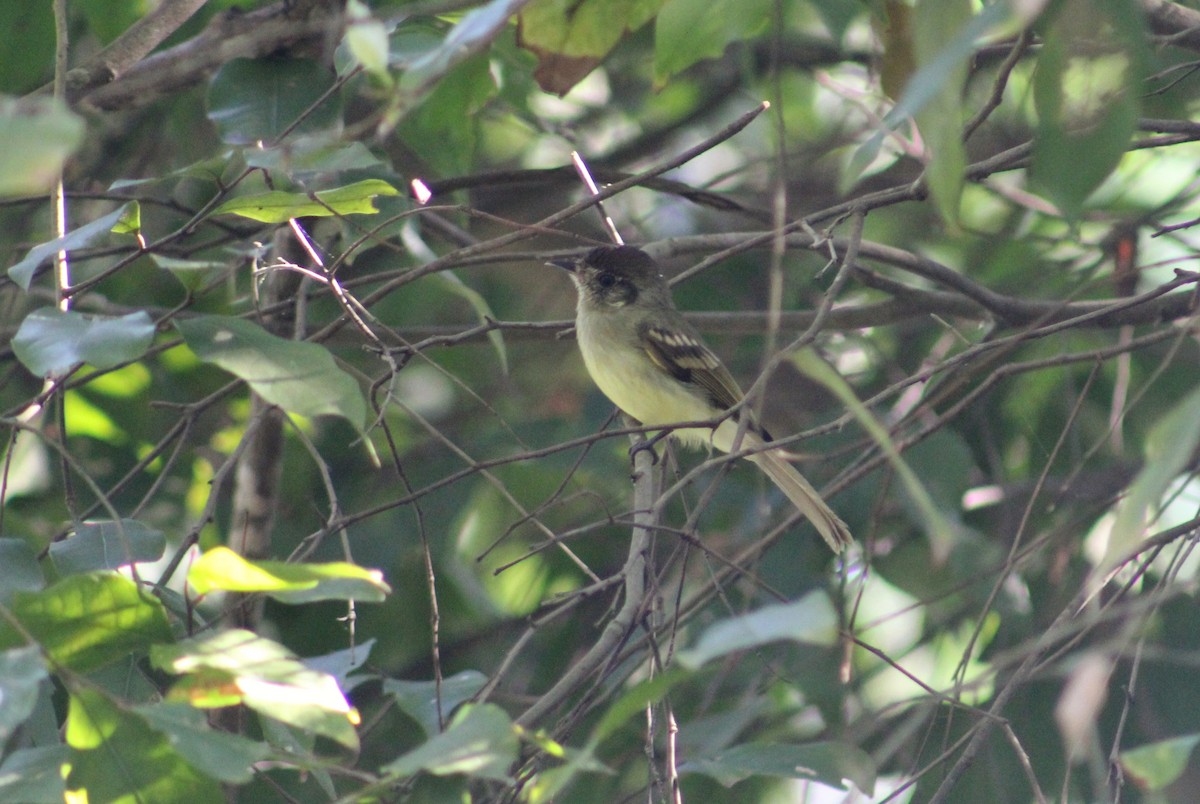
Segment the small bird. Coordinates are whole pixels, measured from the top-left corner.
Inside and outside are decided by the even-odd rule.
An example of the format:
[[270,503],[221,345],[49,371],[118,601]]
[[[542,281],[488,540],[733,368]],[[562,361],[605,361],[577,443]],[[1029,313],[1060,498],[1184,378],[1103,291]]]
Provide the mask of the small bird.
[[[625,414],[648,426],[717,420],[745,397],[732,375],[673,304],[669,288],[652,257],[639,249],[625,245],[596,247],[581,258],[553,260],[549,264],[569,271],[578,291],[576,335],[588,371],[600,390]],[[814,488],[776,449],[748,455],[813,524],[832,550],[839,553],[854,540],[845,524],[827,505]],[[713,427],[689,427],[672,430],[671,435],[689,446],[711,445],[724,452],[731,452],[742,420],[748,420],[739,448],[756,449],[772,440],[745,405]]]

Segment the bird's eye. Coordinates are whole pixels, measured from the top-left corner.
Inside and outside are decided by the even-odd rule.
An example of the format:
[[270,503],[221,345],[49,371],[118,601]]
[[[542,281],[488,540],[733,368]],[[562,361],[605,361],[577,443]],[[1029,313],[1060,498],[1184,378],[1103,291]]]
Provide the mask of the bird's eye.
[[602,273],[597,278],[597,284],[604,289],[610,288],[618,281],[614,275],[607,273]]

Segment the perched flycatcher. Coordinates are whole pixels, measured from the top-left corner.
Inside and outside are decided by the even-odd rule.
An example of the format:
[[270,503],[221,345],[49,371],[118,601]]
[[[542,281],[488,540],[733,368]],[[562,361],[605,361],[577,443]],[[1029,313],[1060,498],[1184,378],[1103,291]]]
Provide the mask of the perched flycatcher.
[[[627,415],[648,426],[722,420],[714,427],[686,427],[673,430],[671,435],[692,447],[708,444],[730,453],[742,421],[747,421],[739,447],[745,450],[760,448],[771,440],[746,405],[727,415],[745,396],[727,369],[675,307],[667,284],[651,256],[631,246],[601,246],[579,259],[554,260],[551,264],[569,271],[578,291],[576,335],[587,369],[601,391]],[[834,552],[840,552],[853,541],[848,528],[810,484],[776,449],[749,454],[746,458],[759,466],[816,528]]]

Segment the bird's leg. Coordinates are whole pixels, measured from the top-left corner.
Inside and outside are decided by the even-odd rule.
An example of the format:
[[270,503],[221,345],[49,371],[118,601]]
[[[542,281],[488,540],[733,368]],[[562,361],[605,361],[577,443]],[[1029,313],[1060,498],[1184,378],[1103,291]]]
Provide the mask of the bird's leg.
[[646,450],[650,451],[653,464],[657,464],[658,458],[657,454],[654,449],[657,444],[669,434],[670,430],[664,430],[657,433],[651,438],[644,438],[635,443],[629,448],[628,455],[631,462],[635,459],[637,453]]

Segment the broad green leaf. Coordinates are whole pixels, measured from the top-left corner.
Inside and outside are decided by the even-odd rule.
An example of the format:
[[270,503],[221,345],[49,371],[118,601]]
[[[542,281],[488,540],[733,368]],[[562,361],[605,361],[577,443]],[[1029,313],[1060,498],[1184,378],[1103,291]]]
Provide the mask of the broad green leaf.
[[165,736],[168,742],[189,764],[205,775],[226,783],[244,783],[253,778],[253,764],[269,757],[270,748],[267,744],[251,740],[239,735],[210,728],[204,713],[183,703],[164,702],[136,707],[133,711],[147,722],[150,727]]
[[1103,561],[1099,565],[1096,582],[1101,582],[1120,560],[1144,538],[1147,525],[1171,485],[1186,467],[1200,441],[1200,387],[1194,389],[1171,409],[1158,418],[1145,439],[1145,464],[1119,505]]
[[215,364],[244,380],[265,400],[286,410],[307,417],[334,415],[343,417],[360,431],[366,424],[366,404],[357,382],[338,367],[328,350],[316,344],[291,341],[276,337],[251,322],[229,317],[202,315],[174,322],[187,344],[200,359]]
[[[259,142],[271,144],[286,132],[293,135],[336,128],[341,120],[341,99],[336,93],[324,98],[335,82],[333,73],[313,60],[280,57],[255,60],[242,58],[227,61],[214,75],[207,95],[208,117],[216,126],[222,141],[237,145],[249,145]],[[293,128],[293,124],[303,116],[303,120]]]
[[[140,589],[132,580],[114,572],[101,572],[85,575],[71,576],[40,592],[15,594],[11,607],[12,613],[23,629],[35,639],[54,663],[78,672],[87,672],[126,658],[131,654],[148,650],[152,645],[171,641],[173,637],[161,604],[150,594]],[[0,646],[21,644],[22,640],[10,626],[0,626]]]
[[1119,760],[1127,775],[1132,778],[1141,789],[1155,791],[1164,789],[1181,777],[1187,766],[1190,756],[1200,739],[1200,734],[1192,734],[1167,739],[1137,747],[1120,753]]
[[448,175],[464,172],[470,168],[475,152],[478,125],[477,114],[496,92],[496,83],[490,72],[489,60],[483,55],[457,64],[438,81],[419,101],[419,105],[410,110],[397,132],[404,142],[436,170]]
[[197,291],[230,271],[230,262],[218,260],[180,259],[157,254],[149,254],[150,260],[159,267],[167,271],[182,284],[184,288],[190,292]]
[[13,733],[32,713],[37,702],[39,685],[49,678],[41,652],[37,646],[24,646],[0,652],[0,743],[6,742]]
[[1034,101],[1039,119],[1030,176],[1033,183],[1069,218],[1078,218],[1088,197],[1111,173],[1124,155],[1137,125],[1145,57],[1141,16],[1129,3],[1070,0],[1061,4],[1043,35],[1034,82]]
[[351,676],[354,671],[360,668],[367,660],[373,647],[376,643],[377,639],[373,637],[358,644],[320,656],[303,658],[304,664],[310,669],[331,675],[337,680],[342,689],[348,692],[360,683],[370,680],[376,676],[365,674]]
[[710,626],[703,632],[695,645],[679,655],[680,664],[688,668],[697,668],[715,658],[778,641],[789,641],[827,646],[833,645],[837,641],[838,627],[837,615],[827,595],[820,591],[814,591],[794,603],[768,605],[747,614],[725,619]]
[[[665,0],[655,24],[655,80],[660,87],[670,78],[703,59],[720,57],[730,43],[754,37],[765,30],[771,20],[773,4],[770,0]],[[603,27],[617,28],[609,23]]]
[[846,789],[845,781],[849,780],[860,791],[870,796],[874,790],[877,770],[870,756],[855,746],[840,743],[822,742],[805,744],[751,743],[734,746],[723,750],[712,756],[692,758],[679,767],[680,773],[697,773],[711,776],[727,788],[750,776],[769,776],[814,780],[830,786]]
[[73,536],[50,544],[49,553],[60,575],[66,575],[105,569],[113,569],[136,562],[155,561],[162,557],[165,547],[165,538],[163,533],[135,520],[125,519],[119,525],[109,520],[83,523],[77,526]]
[[[436,735],[440,729],[437,704],[438,686],[434,681],[408,681],[385,679],[383,683],[383,692],[393,696],[401,710],[418,722],[427,735]],[[482,689],[487,680],[486,675],[474,670],[467,670],[443,679],[440,686],[442,716],[448,718],[459,704],[468,700]]]
[[8,269],[9,277],[24,290],[28,290],[34,274],[40,265],[52,259],[57,252],[76,250],[90,245],[120,225],[130,207],[128,202],[117,209],[70,232],[60,238],[35,246],[17,263]]
[[[246,165],[292,176],[302,175],[306,176],[318,173],[336,173],[344,171],[378,168],[384,163],[361,142],[343,142],[324,137],[317,136],[291,139],[280,145],[246,151],[244,155]],[[396,193],[384,191],[383,195],[392,195]]]
[[70,795],[87,797],[70,799],[92,802],[187,802],[191,804],[221,804],[226,800],[217,781],[199,774],[169,743],[165,736],[153,730],[143,719],[119,706],[105,695],[88,689],[78,689],[71,694],[66,727],[66,740],[71,749],[66,784]]
[[119,317],[100,317],[47,307],[30,312],[22,322],[13,340],[13,349],[19,360],[35,375],[45,377],[64,373],[74,365],[87,363],[100,369],[109,368],[140,358],[152,343],[156,327],[145,310]]
[[3,570],[0,574],[0,604],[6,605],[15,592],[32,592],[42,589],[46,582],[36,555],[25,541],[11,538],[0,538],[0,566]]
[[[539,58],[534,77],[543,90],[563,96],[598,65],[626,35],[639,29],[654,17],[665,0],[581,0],[577,3],[566,0],[534,0],[521,10],[518,28],[518,44]],[[731,19],[722,19],[723,24],[737,24]]]
[[379,570],[370,570],[345,562],[314,564],[293,564],[277,561],[249,561],[226,547],[221,546],[207,552],[193,563],[188,573],[188,583],[194,592],[201,595],[216,591],[226,591],[250,593],[261,592],[286,603],[303,603],[321,600],[356,600],[379,603],[391,591]]
[[952,75],[959,66],[973,58],[978,41],[1000,26],[1007,24],[1011,18],[1010,6],[1005,3],[993,3],[987,5],[964,26],[958,34],[942,48],[932,60],[918,69],[905,86],[904,94],[883,120],[880,129],[856,150],[848,165],[844,182],[851,186],[875,160],[888,133],[897,129],[909,119],[914,117],[943,90],[945,76]]
[[57,99],[36,96],[19,99],[0,96],[0,143],[5,144],[0,150],[0,197],[26,196],[47,192],[54,187],[65,161],[82,142],[85,127],[84,121]]
[[677,683],[693,676],[681,667],[676,665],[653,677],[640,682],[622,694],[607,710],[594,731],[589,741],[589,747],[594,748],[610,736],[621,726],[630,719],[645,711],[647,706],[658,703]]
[[391,196],[400,192],[386,182],[378,179],[368,179],[337,188],[315,192],[311,194],[276,191],[232,198],[215,209],[212,214],[232,214],[266,223],[283,223],[298,217],[325,217],[356,214],[374,214],[378,212],[374,199],[380,195]]
[[62,766],[67,762],[70,749],[65,745],[48,746],[19,749],[8,755],[0,765],[0,801],[19,802],[26,804],[63,804],[65,791],[62,775]]
[[484,704],[464,706],[455,717],[445,732],[437,734],[416,749],[385,765],[380,770],[389,777],[406,777],[422,771],[441,776],[457,774],[464,774],[471,777],[505,781],[509,779],[508,768],[516,760],[519,743],[514,725],[508,715],[496,705]]
[[308,668],[289,651],[277,643],[241,629],[232,629],[169,645],[157,646],[151,653],[151,661],[160,669],[183,676],[169,691],[167,700],[189,703],[197,708],[212,708],[243,704],[261,714],[334,740],[353,750],[358,748],[358,740],[354,727],[358,722],[358,716],[332,676]]
[[901,456],[886,429],[861,402],[847,383],[823,360],[809,348],[793,354],[792,360],[800,371],[823,385],[843,403],[884,454],[899,478],[905,491],[919,512],[920,521],[930,540],[930,549],[938,565],[945,561],[958,538],[955,526],[934,503],[926,489]]
[[[968,72],[968,57],[953,60],[950,68],[938,76],[939,85],[929,101],[916,113],[916,121],[930,158],[925,170],[925,179],[943,220],[951,225],[957,221],[966,165],[966,155],[963,140],[963,94]],[[934,62],[944,48],[966,29],[972,17],[972,3],[968,0],[922,0],[916,5],[914,35],[917,64],[922,65]],[[919,80],[928,80],[931,76],[922,73]]]
[[468,11],[447,35],[440,45],[409,64],[401,79],[401,94],[408,106],[416,103],[455,66],[481,52],[507,27],[509,20],[528,0],[493,0],[485,5]]
[[391,79],[388,73],[389,49],[389,40],[386,26],[371,15],[370,10],[361,0],[349,0],[346,4],[346,24],[344,38],[344,43],[356,62],[368,72],[376,76]]

